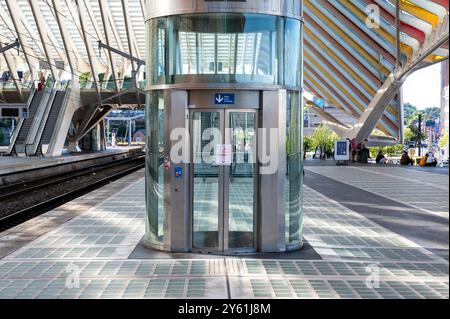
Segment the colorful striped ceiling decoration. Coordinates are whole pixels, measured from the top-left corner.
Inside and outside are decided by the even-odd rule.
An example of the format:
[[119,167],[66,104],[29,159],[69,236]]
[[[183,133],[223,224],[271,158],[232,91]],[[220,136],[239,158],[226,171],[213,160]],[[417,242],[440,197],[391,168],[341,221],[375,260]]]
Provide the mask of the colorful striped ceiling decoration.
[[[304,19],[305,23],[304,42],[305,47],[304,58],[305,89],[356,119],[359,119],[388,77],[396,68],[397,58],[396,0],[304,0]],[[401,65],[404,65],[418,56],[425,45],[432,40],[435,31],[444,21],[448,21],[449,0],[400,0],[400,31]],[[388,105],[376,128],[387,136],[399,140],[402,133],[401,113],[398,95]],[[448,41],[426,58],[419,66],[423,67],[441,61],[449,56]]]

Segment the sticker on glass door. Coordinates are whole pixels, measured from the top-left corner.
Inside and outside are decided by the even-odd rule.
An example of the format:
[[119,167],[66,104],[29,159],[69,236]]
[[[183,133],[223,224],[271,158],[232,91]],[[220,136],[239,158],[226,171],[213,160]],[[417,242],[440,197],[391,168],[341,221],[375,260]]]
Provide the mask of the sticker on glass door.
[[218,144],[217,146],[216,159],[216,165],[230,166],[232,162],[232,145],[230,144]]

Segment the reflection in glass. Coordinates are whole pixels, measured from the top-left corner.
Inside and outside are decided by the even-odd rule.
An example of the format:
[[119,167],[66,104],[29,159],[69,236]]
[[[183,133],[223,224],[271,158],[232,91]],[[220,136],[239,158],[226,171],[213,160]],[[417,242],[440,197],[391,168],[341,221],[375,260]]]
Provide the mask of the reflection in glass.
[[149,60],[153,65],[149,69],[153,71],[151,84],[166,84],[181,83],[192,80],[186,75],[204,75],[206,81],[233,83],[251,83],[278,84],[296,87],[300,86],[301,50],[301,24],[299,20],[284,17],[258,14],[234,13],[200,13],[158,18],[150,20],[148,24],[148,33],[150,38],[148,50]]
[[301,203],[302,197],[303,171],[303,146],[301,133],[302,129],[302,111],[300,98],[301,93],[292,91],[288,93],[286,116],[286,173],[285,177],[286,197],[286,244],[300,244],[302,241],[302,207]]
[[233,153],[233,160],[230,168],[229,185],[229,200],[228,204],[229,212],[229,238],[228,243],[229,249],[244,248],[254,248],[254,231],[255,171],[256,154],[255,113],[251,112],[229,112],[230,127],[233,133],[231,137],[231,141]]
[[146,137],[147,139],[146,143],[148,150],[146,160],[146,199],[147,203],[146,226],[148,231],[146,231],[146,241],[150,243],[159,245],[162,244],[163,238],[164,202],[164,158],[165,154],[164,143],[164,112],[165,112],[163,95],[161,91],[152,91],[147,94],[146,119],[146,127],[150,129]]
[[197,248],[208,248],[219,249],[219,177],[220,173],[219,166],[214,165],[215,159],[215,146],[221,142],[214,133],[220,132],[220,112],[193,112],[193,119],[192,135],[193,141],[193,192],[193,246]]

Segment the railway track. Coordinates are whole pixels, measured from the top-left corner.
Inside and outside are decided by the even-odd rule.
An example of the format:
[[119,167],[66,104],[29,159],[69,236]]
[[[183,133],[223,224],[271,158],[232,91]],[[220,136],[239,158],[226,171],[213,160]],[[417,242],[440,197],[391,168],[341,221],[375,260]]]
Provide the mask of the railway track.
[[63,204],[105,185],[110,182],[123,177],[145,167],[145,160],[144,155],[138,155],[123,159],[117,160],[108,163],[98,164],[68,173],[64,173],[45,178],[41,178],[0,187],[0,232],[8,229],[39,215],[49,211]]

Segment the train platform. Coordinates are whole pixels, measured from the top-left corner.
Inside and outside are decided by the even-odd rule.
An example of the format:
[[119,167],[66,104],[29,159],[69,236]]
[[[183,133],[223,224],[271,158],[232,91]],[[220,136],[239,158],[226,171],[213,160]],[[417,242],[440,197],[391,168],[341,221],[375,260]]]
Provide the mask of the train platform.
[[328,165],[312,165],[306,164],[304,195],[304,233],[306,244],[302,251],[281,254],[228,256],[193,254],[171,254],[152,251],[143,247],[145,203],[145,183],[143,169],[0,234],[0,298],[284,298],[449,298],[448,230],[449,224],[448,175],[411,170],[398,167],[339,167]]
[[74,153],[65,153],[61,156],[48,158],[40,157],[0,157],[0,187],[23,182],[24,181],[32,181],[40,179],[46,179],[51,178],[59,174],[63,174],[90,167],[110,163],[116,160],[120,160],[132,157],[142,153],[142,147],[138,146],[134,147],[123,147],[109,148],[103,151]]
[[141,150],[142,147],[137,146],[135,147],[121,147],[109,148],[103,151],[74,153],[68,152],[64,152],[62,156],[54,157],[28,157],[6,156],[0,156],[0,176],[24,171],[25,170],[34,170],[57,165],[66,164],[99,158],[104,157],[108,157],[112,155],[126,154],[134,150]]

